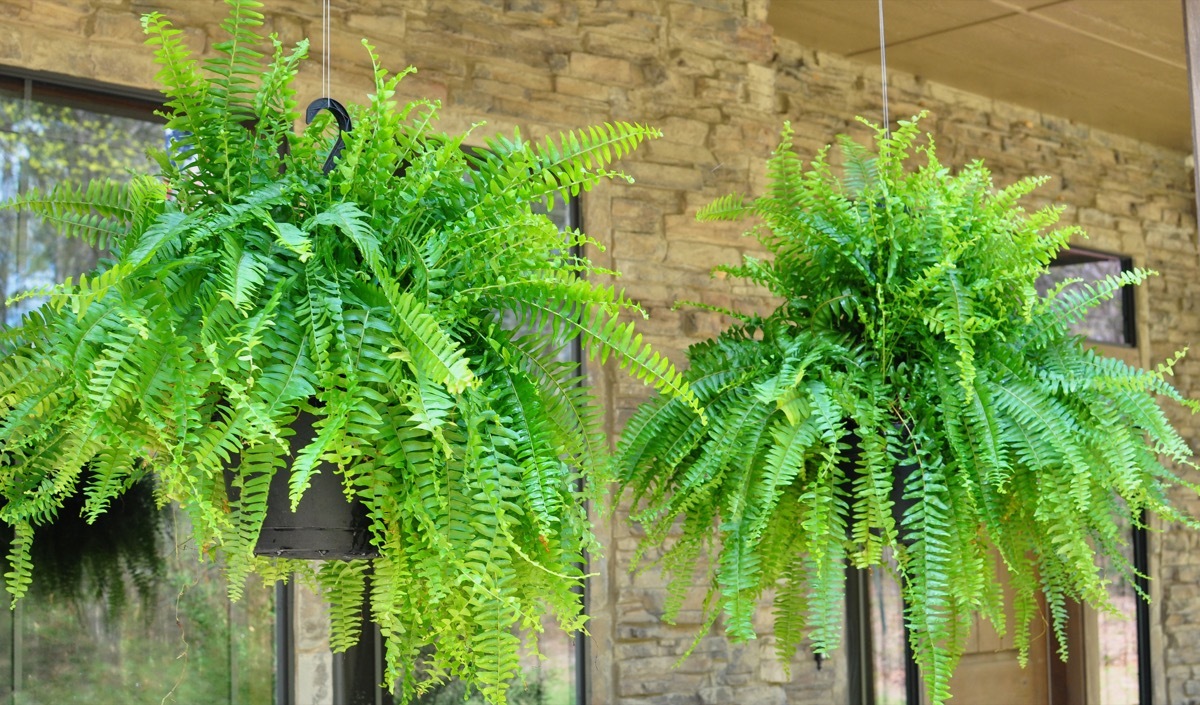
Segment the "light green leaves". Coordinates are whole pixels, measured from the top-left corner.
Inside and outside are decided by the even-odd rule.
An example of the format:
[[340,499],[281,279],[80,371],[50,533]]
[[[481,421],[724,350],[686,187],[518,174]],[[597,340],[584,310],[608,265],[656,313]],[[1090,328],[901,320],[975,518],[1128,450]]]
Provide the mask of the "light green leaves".
[[436,319],[410,293],[391,291],[388,298],[392,305],[393,321],[400,346],[393,356],[408,363],[435,382],[444,386],[453,394],[460,394],[475,383],[475,378],[461,349],[443,330]]
[[269,218],[264,222],[270,230],[276,235],[278,244],[290,251],[298,258],[301,263],[305,263],[312,255],[311,240],[306,232],[297,226],[287,222],[279,223]]

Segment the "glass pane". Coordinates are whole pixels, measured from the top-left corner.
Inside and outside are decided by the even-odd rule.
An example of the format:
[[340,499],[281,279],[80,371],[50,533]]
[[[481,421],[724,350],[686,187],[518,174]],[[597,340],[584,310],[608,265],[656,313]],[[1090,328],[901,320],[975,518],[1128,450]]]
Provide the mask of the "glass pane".
[[[24,112],[21,92],[10,90],[8,86],[0,86],[0,200],[6,201],[19,194],[23,162],[27,161],[28,151],[24,135],[19,132],[16,123]],[[23,217],[10,210],[0,210],[0,323],[10,322],[4,302],[10,294],[12,275],[19,223],[23,223]]]
[[[1138,642],[1136,613],[1139,597],[1134,586],[1127,577],[1120,574],[1108,561],[1101,557],[1099,564],[1109,581],[1108,590],[1109,598],[1120,614],[1110,614],[1102,611],[1098,612],[1099,674],[1099,705],[1139,705]],[[1126,561],[1133,565],[1133,550],[1130,542],[1121,547]],[[1132,536],[1132,528],[1126,520],[1124,535]]]
[[[71,585],[70,564],[45,560],[48,552],[59,551],[70,537],[64,530],[43,538],[51,540],[35,558],[35,588],[18,606],[20,684],[14,699],[15,705],[92,704],[103,693],[103,701],[151,705],[163,703],[216,703],[245,704],[270,702],[273,691],[273,591],[259,582],[247,584],[243,600],[231,604],[219,566],[199,560],[196,548],[177,539],[191,534],[181,513],[171,507],[161,511],[158,524],[161,565],[142,594],[134,582],[141,566],[130,566],[119,552],[103,557],[115,564],[126,596],[123,605],[113,603],[111,587],[100,588],[93,576],[97,570],[108,570],[86,560],[78,585]],[[78,542],[91,545],[98,541],[124,542],[132,538],[111,524],[100,528],[77,523]]]
[[[1049,271],[1038,279],[1036,285],[1039,293],[1043,295],[1062,282],[1068,279],[1081,279],[1083,283],[1094,282],[1122,273],[1122,260],[1115,256],[1089,253],[1077,250],[1067,250],[1060,254],[1061,261],[1052,264]],[[1072,331],[1093,341],[1118,345],[1130,345],[1134,342],[1127,338],[1126,317],[1132,313],[1125,310],[1123,297],[1119,294],[1090,310],[1084,320],[1072,327]],[[1074,284],[1067,288],[1081,286]]]
[[[575,671],[575,640],[561,630],[552,618],[543,619],[543,632],[537,638],[538,648],[544,658],[540,660],[527,650],[523,655],[521,661],[522,676],[515,680],[507,696],[510,705],[577,705],[574,675]],[[485,705],[483,698],[477,693],[467,694],[461,681],[453,681],[427,693],[415,701],[416,705]]]
[[13,691],[14,659],[13,636],[14,612],[11,608],[11,596],[5,591],[4,599],[0,601],[0,702],[9,703],[7,696]]
[[563,194],[555,198],[548,210],[544,204],[535,204],[532,208],[533,212],[547,215],[562,232],[572,228],[578,227],[578,224],[572,222],[573,214],[569,204],[568,197]]
[[[6,91],[0,93],[0,198],[6,199],[33,188],[46,189],[59,182],[86,183],[95,179],[127,180],[134,171],[146,172],[150,166],[144,150],[162,145],[166,137],[163,126],[155,122],[115,116],[73,107],[40,103]],[[6,211],[0,214],[0,292],[5,299],[45,287],[94,268],[103,252],[79,240],[64,240],[53,227],[36,218]],[[41,300],[36,297],[12,303],[0,308],[5,323],[16,324],[24,313],[37,307]]]
[[891,570],[876,567],[871,570],[870,585],[870,597],[875,705],[906,705],[906,687],[905,634],[903,618],[903,604],[899,585]]
[[[574,636],[564,633],[552,617],[547,616],[542,619],[542,631],[537,637],[537,646],[541,659],[527,651],[520,662],[526,684],[515,688],[509,700],[516,705],[576,705],[575,675],[576,671],[576,642]],[[570,204],[565,198],[556,198],[546,215],[563,231],[576,227],[576,223],[572,222],[573,214]],[[565,362],[581,362],[577,359],[578,351],[574,345],[568,345],[558,352],[558,358]]]
[[[110,702],[131,703],[203,703],[256,704],[270,702],[273,695],[273,590],[258,584],[247,585],[242,602],[230,604],[220,567],[201,561],[182,515],[176,509],[156,509],[147,485],[139,505],[129,493],[90,527],[79,519],[80,507],[64,507],[53,529],[40,529],[35,544],[33,589],[9,617],[0,618],[0,694],[13,693],[13,705]],[[28,101],[25,82],[0,82],[0,200],[35,188],[46,189],[64,180],[79,184],[102,178],[122,180],[151,168],[143,152],[165,142],[165,129],[148,114],[141,120],[62,104],[63,93],[55,94],[56,105],[38,101],[37,87]],[[0,319],[11,325],[40,302],[36,296],[6,305],[7,298],[50,285],[94,268],[104,252],[78,240],[64,240],[53,228],[34,217],[0,210]],[[104,529],[105,515],[121,517]]]
[[[537,637],[537,648],[541,655],[540,659],[530,650],[524,650],[521,660],[523,683],[521,678],[516,679],[507,697],[512,705],[576,705],[576,641],[573,635],[564,633],[552,617],[548,616],[541,621],[543,630]],[[416,701],[417,705],[482,705],[484,700],[477,694],[468,695],[460,682],[453,681],[424,695]],[[539,204],[533,207],[533,212],[545,214],[562,230],[577,227],[570,204],[562,198],[556,198],[549,210]],[[567,345],[558,351],[557,358],[563,362],[578,361],[575,346]],[[515,325],[515,316],[506,311],[504,320],[510,327]]]
[[543,632],[537,638],[538,649],[543,658],[539,659],[528,652],[522,657],[521,665],[525,680],[525,687],[517,687],[510,699],[514,704],[543,705],[576,705],[575,679],[576,643],[574,638],[561,630],[553,618],[545,617],[542,621]]

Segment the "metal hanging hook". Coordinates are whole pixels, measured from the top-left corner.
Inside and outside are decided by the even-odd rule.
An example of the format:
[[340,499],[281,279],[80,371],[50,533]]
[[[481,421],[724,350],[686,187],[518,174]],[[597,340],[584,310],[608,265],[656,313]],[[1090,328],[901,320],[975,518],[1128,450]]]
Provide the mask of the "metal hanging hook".
[[332,170],[335,161],[345,146],[343,141],[342,134],[352,131],[352,120],[346,108],[336,100],[326,97],[315,99],[306,109],[306,124],[310,124],[320,111],[327,110],[333,114],[339,129],[338,135],[330,152],[323,166],[323,171],[326,175]]

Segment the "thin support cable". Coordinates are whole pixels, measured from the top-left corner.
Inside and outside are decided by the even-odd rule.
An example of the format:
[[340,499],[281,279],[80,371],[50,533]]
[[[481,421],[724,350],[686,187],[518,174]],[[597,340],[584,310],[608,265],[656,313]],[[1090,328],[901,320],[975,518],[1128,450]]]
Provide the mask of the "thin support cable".
[[331,94],[330,77],[330,70],[331,62],[330,58],[331,50],[331,43],[330,39],[331,29],[331,0],[323,0],[322,5],[322,95],[328,98]]
[[890,126],[888,91],[888,84],[885,31],[884,12],[884,0],[878,0],[878,11],[879,39],[881,63],[882,102],[883,122],[885,134],[890,140],[891,135]]

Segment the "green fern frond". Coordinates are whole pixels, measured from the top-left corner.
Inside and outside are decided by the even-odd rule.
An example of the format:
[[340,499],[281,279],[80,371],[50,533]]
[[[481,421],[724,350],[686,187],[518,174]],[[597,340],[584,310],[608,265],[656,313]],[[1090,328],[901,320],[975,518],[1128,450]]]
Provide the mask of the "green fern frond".
[[733,221],[740,220],[747,216],[750,212],[745,203],[744,195],[739,194],[731,194],[722,197],[703,207],[697,212],[696,217],[698,221]]
[[667,359],[643,343],[633,324],[624,322],[600,309],[588,310],[581,305],[548,300],[542,291],[531,291],[528,296],[519,296],[512,290],[497,290],[489,294],[488,298],[523,315],[532,323],[547,322],[559,338],[563,330],[579,335],[590,358],[597,358],[602,365],[612,356],[619,367],[659,391],[678,396],[699,413],[700,407],[683,378],[671,365]]
[[62,237],[79,239],[94,247],[105,248],[112,242],[121,239],[132,224],[135,212],[130,202],[130,186],[119,182],[104,180],[96,180],[82,186],[64,182],[56,184],[47,191],[34,188],[0,204],[0,209],[26,209],[54,224]]
[[32,583],[32,576],[33,566],[30,558],[33,536],[33,527],[27,522],[19,522],[13,525],[14,535],[7,559],[10,569],[5,574],[7,591],[13,596],[9,606],[15,610],[16,601],[25,595]]
[[427,376],[436,383],[444,385],[452,394],[460,393],[477,382],[460,347],[450,338],[433,316],[428,313],[423,305],[409,293],[389,287],[385,290],[392,308],[392,321],[400,348],[393,355],[411,365],[419,373]]
[[1094,283],[1082,284],[1043,299],[1040,305],[1040,310],[1055,314],[1044,317],[1043,330],[1060,330],[1068,328],[1082,321],[1085,314],[1099,304],[1110,299],[1122,288],[1128,286],[1137,286],[1150,277],[1159,274],[1153,270],[1135,268],[1105,278]]
[[[593,395],[582,379],[580,366],[573,363],[565,363],[549,357],[541,336],[531,334],[509,338],[501,334],[495,337],[512,351],[524,370],[542,389],[542,399],[548,420],[557,428],[557,443],[573,460],[573,464],[580,467],[604,468],[607,463],[607,447]],[[596,482],[597,487],[603,486],[605,482]]]
[[[551,138],[528,148],[532,157],[531,170],[525,179],[532,190],[527,197],[534,198],[560,192],[576,196],[585,191],[602,178],[615,176],[605,170],[608,165],[630,153],[646,140],[661,137],[661,131],[647,126],[622,122],[613,122],[561,134],[557,144]],[[521,144],[519,134],[514,142],[499,137],[488,142],[489,149],[500,155],[511,154]]]
[[369,564],[362,561],[328,561],[323,563],[317,573],[317,581],[321,588],[322,594],[330,603],[330,649],[335,653],[341,653],[356,645],[359,641],[363,616],[362,609],[363,597],[366,587],[366,580]]

